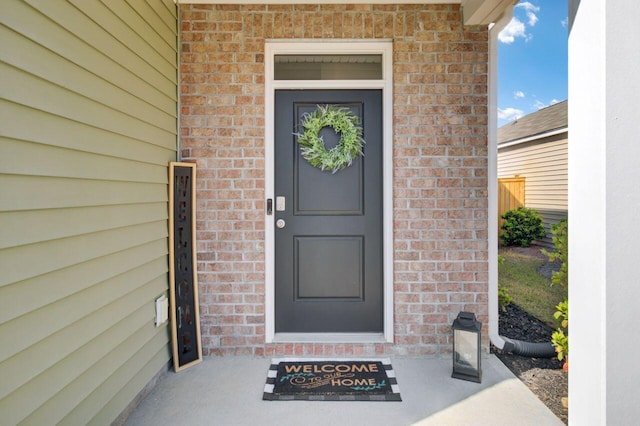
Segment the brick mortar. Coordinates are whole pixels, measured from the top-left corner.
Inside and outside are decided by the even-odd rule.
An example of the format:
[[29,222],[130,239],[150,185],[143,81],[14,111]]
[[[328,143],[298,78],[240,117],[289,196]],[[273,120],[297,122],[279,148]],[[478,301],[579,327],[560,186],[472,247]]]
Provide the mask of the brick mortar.
[[[483,346],[488,349],[487,178],[487,28],[462,27],[460,5],[181,5],[182,30],[181,61],[181,156],[198,162],[197,240],[201,319],[205,355],[247,354],[254,355],[366,355],[387,354],[442,355],[451,352],[450,325],[460,309],[475,311],[484,325]],[[276,38],[392,39],[394,44],[393,149],[394,179],[394,344],[265,344],[264,205],[264,40]]]

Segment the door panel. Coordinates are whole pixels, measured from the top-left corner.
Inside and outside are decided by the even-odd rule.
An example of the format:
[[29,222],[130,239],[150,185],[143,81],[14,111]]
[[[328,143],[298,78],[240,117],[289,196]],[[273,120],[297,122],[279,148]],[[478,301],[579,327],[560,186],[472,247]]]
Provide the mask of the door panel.
[[364,283],[363,279],[364,263],[363,236],[329,236],[325,237],[313,236],[295,237],[296,250],[293,264],[297,271],[294,276],[296,292],[296,301],[316,299],[356,299],[362,302],[364,293]]
[[[295,214],[300,215],[363,215],[364,177],[363,162],[358,159],[354,160],[352,165],[334,174],[330,172],[323,172],[312,166],[298,153],[294,153],[295,164],[294,169],[295,176],[293,181],[295,194]],[[329,149],[336,145],[340,138],[331,128],[325,128],[319,133],[325,142],[325,146]],[[297,104],[296,116],[301,117],[304,113],[315,111],[316,105]],[[362,117],[361,104],[351,102],[348,106],[357,116]],[[294,148],[298,150],[296,142]]]
[[[278,90],[275,97],[275,195],[286,197],[285,211],[275,211],[274,220],[282,219],[286,222],[283,229],[276,228],[275,302],[276,320],[276,332],[383,332],[382,168],[382,94],[380,90]],[[362,120],[365,156],[354,160],[352,165],[334,174],[313,167],[301,156],[295,133],[299,132],[303,115],[324,104],[333,104],[349,109]],[[320,133],[328,150],[339,142],[340,135],[327,126]]]

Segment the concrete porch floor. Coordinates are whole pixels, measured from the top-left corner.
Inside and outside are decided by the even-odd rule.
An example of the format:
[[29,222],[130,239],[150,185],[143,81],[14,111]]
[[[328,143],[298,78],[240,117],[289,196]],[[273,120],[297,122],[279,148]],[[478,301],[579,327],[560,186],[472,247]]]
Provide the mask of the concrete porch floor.
[[479,384],[451,378],[451,359],[442,359],[391,357],[403,402],[347,402],[263,401],[262,396],[270,358],[232,357],[205,358],[203,362],[179,373],[168,372],[126,421],[126,425],[320,425],[389,425],[564,425],[557,417],[492,354],[483,361],[483,382]]

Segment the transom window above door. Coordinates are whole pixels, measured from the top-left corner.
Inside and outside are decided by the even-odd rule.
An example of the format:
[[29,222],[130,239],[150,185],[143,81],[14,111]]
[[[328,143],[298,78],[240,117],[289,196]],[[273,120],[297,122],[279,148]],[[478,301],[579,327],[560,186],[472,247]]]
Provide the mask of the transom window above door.
[[383,62],[381,54],[322,54],[318,55],[304,54],[283,54],[274,56],[274,80],[383,80]]

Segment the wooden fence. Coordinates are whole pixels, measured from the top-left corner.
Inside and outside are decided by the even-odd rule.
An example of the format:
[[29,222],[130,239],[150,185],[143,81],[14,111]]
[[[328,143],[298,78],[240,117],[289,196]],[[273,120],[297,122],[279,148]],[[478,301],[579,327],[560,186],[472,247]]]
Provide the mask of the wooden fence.
[[[516,177],[514,178],[502,178],[498,179],[498,218],[504,213],[509,210],[517,208],[521,206],[525,206],[525,177]],[[499,218],[499,225],[503,221],[500,219]]]

